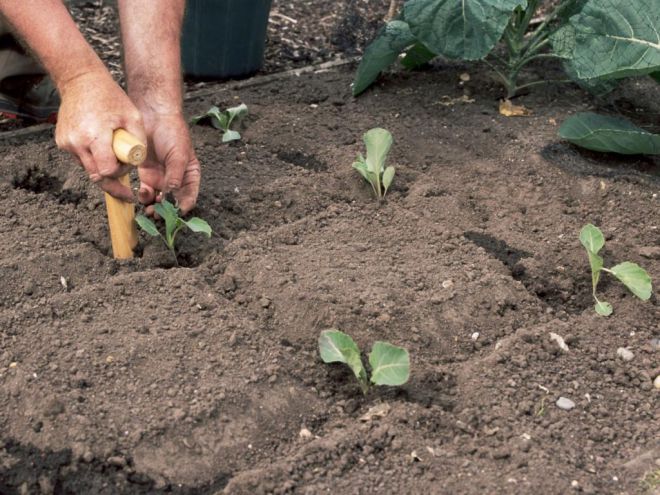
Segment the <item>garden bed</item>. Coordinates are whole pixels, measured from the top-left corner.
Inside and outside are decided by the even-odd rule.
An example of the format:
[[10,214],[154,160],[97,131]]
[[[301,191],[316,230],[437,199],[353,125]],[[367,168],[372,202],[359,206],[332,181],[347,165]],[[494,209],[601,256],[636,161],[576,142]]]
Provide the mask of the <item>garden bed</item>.
[[[205,173],[196,214],[210,221],[215,233],[210,242],[190,235],[181,244],[182,267],[173,269],[169,254],[154,241],[142,238],[139,258],[126,263],[111,260],[102,197],[67,156],[60,154],[47,133],[1,144],[0,193],[0,274],[0,493],[14,493],[388,493],[644,493],[658,476],[658,392],[651,383],[659,372],[660,313],[656,296],[645,304],[605,278],[600,289],[616,311],[609,319],[594,314],[588,262],[577,235],[585,223],[600,225],[607,239],[606,264],[630,259],[645,267],[657,283],[660,275],[657,159],[612,157],[583,152],[557,140],[557,124],[575,111],[589,107],[591,98],[575,87],[540,89],[518,100],[534,111],[528,118],[505,118],[496,111],[501,90],[485,72],[474,71],[466,84],[459,77],[466,67],[446,65],[424,73],[393,75],[358,99],[350,97],[350,67],[279,78],[234,92],[230,86],[186,103],[190,114],[243,101],[251,109],[238,143],[224,146],[216,129],[195,126],[192,135]],[[411,381],[401,388],[372,390],[365,398],[345,368],[321,364],[317,349],[318,333],[334,326],[352,334],[362,349],[381,339],[410,349]],[[398,172],[386,201],[379,206],[351,166],[365,131],[378,125],[392,131],[395,142],[390,158]],[[618,96],[632,108],[648,109],[643,92],[630,89]],[[551,331],[564,337],[570,351],[564,352],[549,336]],[[575,407],[567,411],[555,405],[559,396],[573,400]],[[630,362],[616,356],[621,346],[633,352]],[[367,414],[379,406],[382,417]]]

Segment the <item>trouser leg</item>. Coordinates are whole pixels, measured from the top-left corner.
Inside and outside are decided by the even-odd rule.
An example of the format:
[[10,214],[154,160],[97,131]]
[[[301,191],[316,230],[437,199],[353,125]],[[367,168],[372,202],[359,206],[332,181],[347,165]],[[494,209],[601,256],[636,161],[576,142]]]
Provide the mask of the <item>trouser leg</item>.
[[8,25],[6,21],[0,16],[0,36],[7,35],[5,34],[10,34],[10,30]]
[[43,74],[44,70],[39,63],[25,52],[13,36],[9,27],[5,20],[0,17],[0,81],[12,76],[23,75],[32,75]]

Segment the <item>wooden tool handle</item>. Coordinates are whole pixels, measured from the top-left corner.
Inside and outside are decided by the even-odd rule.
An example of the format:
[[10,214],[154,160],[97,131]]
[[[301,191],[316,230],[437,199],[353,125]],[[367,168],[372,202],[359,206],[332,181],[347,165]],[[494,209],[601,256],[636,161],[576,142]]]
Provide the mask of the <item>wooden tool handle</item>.
[[138,138],[123,129],[116,129],[113,134],[113,150],[118,160],[123,163],[138,166],[144,162],[147,156],[147,148],[145,144],[141,142]]
[[[106,193],[105,198],[114,259],[129,259],[133,257],[133,251],[138,241],[138,235],[135,220],[135,211],[134,204],[122,201]],[[147,155],[147,146],[137,138],[123,129],[116,129],[113,134],[113,150],[118,160],[125,163],[137,166],[143,163]],[[130,188],[130,179],[128,173],[118,180],[124,185]]]

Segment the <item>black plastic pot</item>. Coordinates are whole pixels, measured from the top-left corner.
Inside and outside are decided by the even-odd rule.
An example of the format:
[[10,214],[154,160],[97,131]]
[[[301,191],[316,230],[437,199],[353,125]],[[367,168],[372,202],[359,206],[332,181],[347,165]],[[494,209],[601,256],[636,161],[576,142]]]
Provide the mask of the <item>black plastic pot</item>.
[[272,0],[187,0],[187,4],[182,33],[182,64],[185,75],[200,78],[224,78],[246,76],[259,70],[263,64],[267,27]]

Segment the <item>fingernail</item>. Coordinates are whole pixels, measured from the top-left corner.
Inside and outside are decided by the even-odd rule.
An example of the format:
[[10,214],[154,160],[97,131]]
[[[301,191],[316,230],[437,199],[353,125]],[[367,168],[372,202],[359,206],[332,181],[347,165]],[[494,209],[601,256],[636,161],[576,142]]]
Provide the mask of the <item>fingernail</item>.
[[180,183],[176,181],[171,181],[173,182],[169,182],[168,187],[170,191],[177,191],[180,187]]

